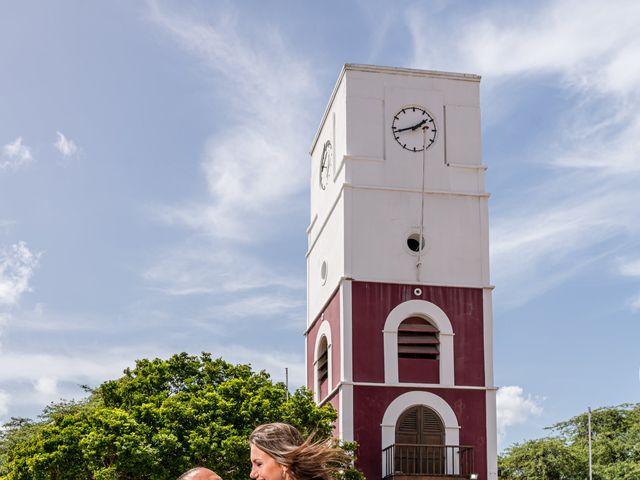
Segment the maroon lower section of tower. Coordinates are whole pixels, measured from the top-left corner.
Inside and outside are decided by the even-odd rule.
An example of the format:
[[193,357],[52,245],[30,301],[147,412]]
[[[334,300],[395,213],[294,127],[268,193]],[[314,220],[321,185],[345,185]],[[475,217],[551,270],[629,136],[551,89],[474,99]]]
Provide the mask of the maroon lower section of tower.
[[[358,464],[369,480],[380,480],[382,473],[381,423],[385,412],[393,400],[404,393],[419,391],[429,392],[443,399],[455,413],[459,431],[459,445],[473,447],[475,464],[474,471],[483,480],[487,478],[486,417],[486,398],[484,356],[483,291],[479,288],[472,288],[414,285],[351,281],[351,344],[344,347],[351,348],[352,369],[353,395],[353,424],[354,440],[359,443]],[[390,312],[399,305],[410,300],[423,300],[438,306],[450,321],[453,334],[453,357],[454,387],[439,387],[443,358],[434,359],[418,358],[397,358],[399,384],[385,385],[384,328]],[[321,400],[340,385],[340,363],[343,357],[340,347],[343,326],[349,321],[341,322],[340,290],[336,290],[323,311],[315,320],[307,333],[307,378],[309,388],[321,391]],[[331,384],[316,386],[313,366],[316,340],[323,321],[328,321],[331,331],[331,343],[330,367],[333,376]],[[335,407],[339,407],[338,397],[334,395],[328,399]]]
[[[411,391],[427,391],[439,396],[449,404],[455,413],[460,427],[460,445],[474,447],[475,469],[482,479],[486,479],[486,391],[477,389],[443,388],[393,387],[384,385],[384,337],[382,332],[389,314],[398,305],[411,300],[424,300],[434,304],[444,311],[450,321],[454,335],[454,377],[456,386],[485,387],[484,356],[483,289],[452,287],[395,284],[353,281],[352,286],[352,334],[353,382],[377,383],[381,386],[354,386],[354,438],[359,444],[359,465],[369,479],[381,479],[381,425],[384,412],[393,400],[404,393]],[[434,360],[398,358],[398,373],[400,383],[439,384],[439,362],[445,359]]]
[[482,480],[487,479],[486,450],[486,394],[484,390],[441,389],[386,387],[382,386],[354,386],[354,438],[359,444],[357,465],[363,472],[368,480],[377,480],[382,478],[381,466],[382,462],[381,425],[385,411],[391,402],[400,395],[412,391],[423,391],[430,392],[442,398],[453,408],[460,426],[460,445],[470,446],[474,447],[475,471]]

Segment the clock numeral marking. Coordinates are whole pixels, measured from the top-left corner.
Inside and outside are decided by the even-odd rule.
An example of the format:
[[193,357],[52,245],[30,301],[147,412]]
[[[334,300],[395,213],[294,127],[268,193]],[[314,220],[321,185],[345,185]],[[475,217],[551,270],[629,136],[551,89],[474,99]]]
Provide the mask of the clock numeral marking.
[[[410,152],[421,152],[431,147],[435,142],[437,130],[437,124],[433,116],[424,108],[414,105],[410,105],[403,108],[393,116],[391,127],[392,135],[401,147]],[[417,140],[424,135],[424,144]],[[430,143],[425,143],[428,137]]]

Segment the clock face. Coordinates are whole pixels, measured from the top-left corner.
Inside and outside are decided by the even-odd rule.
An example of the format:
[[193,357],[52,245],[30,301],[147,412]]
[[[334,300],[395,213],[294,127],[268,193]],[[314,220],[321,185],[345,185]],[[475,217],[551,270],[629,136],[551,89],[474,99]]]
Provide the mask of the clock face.
[[319,181],[321,189],[325,190],[329,182],[330,174],[330,168],[333,163],[333,150],[331,142],[327,140],[324,145],[321,159],[320,164]]
[[425,108],[415,105],[403,107],[394,117],[391,126],[393,135],[400,146],[407,150],[414,152],[419,152],[429,148],[435,143],[437,131],[436,124],[434,118]]

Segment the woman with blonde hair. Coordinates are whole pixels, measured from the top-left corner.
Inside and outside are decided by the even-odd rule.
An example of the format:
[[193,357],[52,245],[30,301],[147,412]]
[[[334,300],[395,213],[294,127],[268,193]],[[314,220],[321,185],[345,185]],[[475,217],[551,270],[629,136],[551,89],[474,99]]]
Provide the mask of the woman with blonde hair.
[[314,441],[312,437],[305,439],[295,427],[284,423],[272,423],[259,426],[252,432],[249,438],[251,450],[251,470],[250,477],[255,480],[330,480],[337,472],[350,467],[351,458],[343,449],[336,447],[333,439]]

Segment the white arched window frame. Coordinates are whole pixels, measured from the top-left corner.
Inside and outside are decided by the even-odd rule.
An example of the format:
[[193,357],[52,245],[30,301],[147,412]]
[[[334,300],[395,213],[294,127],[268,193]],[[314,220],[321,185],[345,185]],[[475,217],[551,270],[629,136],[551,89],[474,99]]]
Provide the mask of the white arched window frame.
[[[451,407],[444,399],[430,392],[412,391],[401,395],[391,402],[384,413],[381,428],[381,451],[395,443],[395,439],[396,425],[403,412],[412,407],[422,405],[430,408],[436,412],[442,420],[445,430],[445,444],[449,446],[455,446],[459,445],[459,439],[460,427],[455,413]],[[458,458],[451,458],[450,462],[447,466],[447,472],[453,472],[458,471]],[[382,472],[387,471],[385,461],[387,460],[383,454],[382,459]]]
[[315,390],[314,395],[316,402],[319,402],[323,399],[320,398],[320,391],[318,379],[319,378],[318,363],[321,353],[322,338],[326,338],[327,346],[327,373],[328,389],[330,392],[333,385],[332,366],[332,343],[331,328],[328,321],[324,320],[320,325],[316,336],[314,350],[314,382]]
[[453,332],[450,320],[441,308],[430,302],[422,300],[411,300],[402,303],[395,307],[389,314],[385,322],[383,331],[384,339],[384,361],[385,383],[394,384],[399,382],[398,365],[398,355],[397,336],[398,328],[403,321],[411,317],[421,317],[431,322],[439,329],[440,352],[439,367],[440,385],[454,385],[454,357]]

